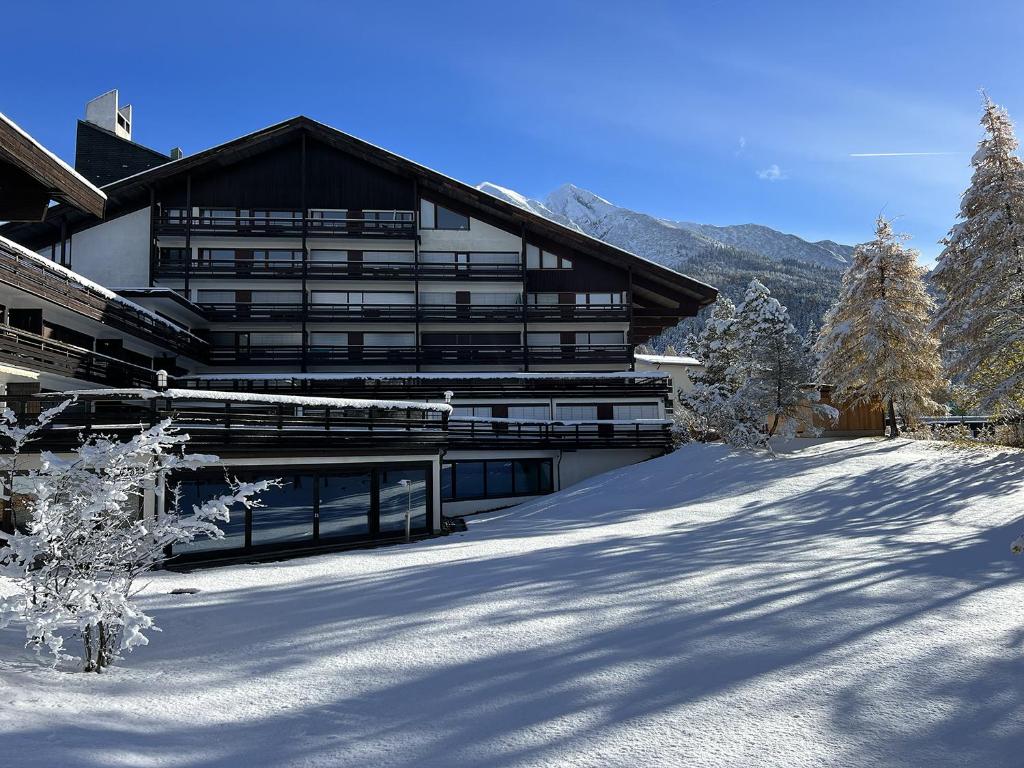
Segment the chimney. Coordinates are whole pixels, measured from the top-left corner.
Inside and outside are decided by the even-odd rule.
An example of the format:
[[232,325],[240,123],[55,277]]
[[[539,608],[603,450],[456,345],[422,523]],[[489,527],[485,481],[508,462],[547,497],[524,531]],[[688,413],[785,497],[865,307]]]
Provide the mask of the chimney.
[[118,91],[114,89],[89,101],[86,106],[85,121],[113,133],[119,137],[131,141],[132,105],[118,106]]
[[169,151],[169,156],[172,161],[180,159],[183,157],[183,150],[179,147],[174,147]]

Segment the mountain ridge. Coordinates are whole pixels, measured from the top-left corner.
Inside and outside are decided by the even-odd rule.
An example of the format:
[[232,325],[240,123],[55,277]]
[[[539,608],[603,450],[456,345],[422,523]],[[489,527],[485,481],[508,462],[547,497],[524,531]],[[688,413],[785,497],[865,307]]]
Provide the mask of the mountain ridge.
[[[738,304],[752,278],[760,279],[789,310],[791,318],[801,333],[821,323],[823,315],[837,296],[842,275],[851,260],[854,247],[827,240],[814,242],[758,224],[719,226],[665,219],[619,206],[594,193],[571,184],[562,185],[540,201],[488,181],[476,186],[482,191],[561,224],[717,287],[721,292]],[[655,348],[681,344],[687,335],[702,326],[703,318],[688,318],[653,341]]]

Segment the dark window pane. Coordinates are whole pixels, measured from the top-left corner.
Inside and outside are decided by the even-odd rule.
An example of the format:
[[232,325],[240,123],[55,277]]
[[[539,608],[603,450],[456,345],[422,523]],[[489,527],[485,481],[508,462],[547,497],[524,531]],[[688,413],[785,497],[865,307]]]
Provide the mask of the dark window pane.
[[486,488],[488,497],[498,497],[511,495],[513,491],[512,461],[487,461],[486,465],[487,483]]
[[[244,507],[239,506],[231,510],[229,521],[217,523],[225,535],[220,539],[210,539],[203,536],[198,537],[192,542],[174,546],[174,554],[226,550],[245,547],[245,520],[246,512]],[[193,506],[200,506],[207,501],[219,496],[232,492],[223,479],[206,481],[184,481],[180,483],[180,513],[184,516],[193,514]]]
[[456,498],[478,498],[484,496],[484,467],[483,462],[457,462],[455,472]]
[[532,460],[518,460],[514,462],[515,486],[515,490],[517,494],[537,493],[539,488],[538,463]]
[[369,535],[370,492],[371,478],[370,472],[356,475],[326,476],[320,478],[319,534],[321,539],[363,535]]
[[548,493],[553,491],[552,462],[548,460],[542,460],[537,462],[538,466],[538,473],[539,477],[538,490],[541,493]]
[[441,485],[441,495],[443,500],[449,500],[454,499],[452,481],[453,469],[451,464],[442,464],[440,473]]
[[425,469],[382,470],[379,474],[380,511],[379,526],[380,534],[392,534],[404,532],[407,510],[411,512],[411,531],[421,531],[428,528],[426,492],[427,482]]
[[312,540],[313,524],[313,494],[314,486],[313,477],[306,475],[282,477],[282,486],[278,488],[271,488],[259,495],[263,506],[252,510],[252,542],[254,546],[273,544],[293,543]]
[[436,229],[469,230],[469,221],[468,217],[456,213],[440,206],[436,206]]

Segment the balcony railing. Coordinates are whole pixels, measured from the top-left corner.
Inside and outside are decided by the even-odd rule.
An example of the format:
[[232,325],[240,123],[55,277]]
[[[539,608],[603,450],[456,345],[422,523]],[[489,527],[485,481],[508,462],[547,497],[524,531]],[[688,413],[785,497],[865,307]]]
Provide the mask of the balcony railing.
[[262,345],[242,348],[215,348],[211,354],[211,363],[216,364],[255,365],[296,365],[304,361],[310,365],[413,365],[416,361],[416,347],[370,346],[341,346],[311,345],[305,349],[305,356],[301,345]]
[[[238,215],[216,214],[189,216],[177,214],[164,214],[156,218],[155,224],[157,235],[183,235],[187,232],[204,235],[274,236],[283,237],[300,237],[304,234],[311,237],[365,238],[380,239],[414,239],[417,232],[414,211],[397,211],[375,212],[379,216],[341,217],[336,218],[316,217],[302,217],[299,211],[293,216],[271,216],[254,214]],[[386,218],[378,214],[390,215],[394,218]]]
[[605,364],[618,363],[627,364],[632,360],[633,350],[632,345],[622,344],[579,344],[575,345],[530,346],[528,356],[530,363],[584,363]]
[[[378,449],[394,452],[414,450],[437,450],[444,445],[447,419],[440,413],[414,408],[362,407],[226,401],[209,393],[194,396],[154,397],[152,392],[144,394],[108,392],[98,396],[83,394],[42,433],[40,447],[57,450],[78,445],[80,433],[129,435],[167,418],[189,435],[189,448],[211,448],[236,454],[279,455],[283,452],[329,450],[333,453],[352,453]],[[39,401],[52,403],[63,399],[59,393],[33,398],[5,398],[16,413],[38,411]],[[35,408],[25,408],[34,401]]]
[[112,387],[146,387],[155,385],[156,375],[153,370],[69,344],[46,339],[41,336],[7,326],[0,326],[0,361],[17,367]]
[[241,321],[264,322],[299,321],[305,319],[312,322],[342,322],[360,320],[380,322],[415,322],[417,309],[412,304],[338,304],[312,303],[305,306],[295,303],[203,303],[199,304],[208,319],[218,321]]
[[340,279],[365,280],[463,280],[522,281],[522,270],[519,264],[415,264],[410,261],[337,261],[282,259],[218,259],[214,260],[194,259],[186,263],[185,259],[160,254],[155,265],[155,277],[166,280],[183,279],[187,272],[190,277],[211,279],[218,278],[266,279],[273,278],[301,279],[304,274],[307,279],[327,280]]
[[510,362],[515,363],[522,359],[523,349],[521,345],[491,344],[482,344],[478,345],[421,345],[421,353],[422,363],[430,365],[459,363],[468,364],[508,365]]
[[665,420],[627,422],[597,421],[588,422],[522,421],[499,419],[463,419],[451,417],[448,426],[448,445],[453,448],[641,448],[664,449],[671,445],[671,424]]
[[597,305],[593,304],[587,305],[565,304],[543,305],[530,304],[527,309],[527,316],[530,321],[549,321],[553,322],[564,321],[627,321],[629,317],[629,311],[626,305],[618,304]]
[[104,293],[102,289],[47,265],[39,258],[34,258],[0,244],[0,282],[109,326],[199,360],[204,359],[207,351],[205,342],[135,305]]
[[523,305],[503,305],[463,304],[447,305],[421,304],[419,308],[419,316],[422,321],[479,321],[484,322],[521,321],[523,317]]

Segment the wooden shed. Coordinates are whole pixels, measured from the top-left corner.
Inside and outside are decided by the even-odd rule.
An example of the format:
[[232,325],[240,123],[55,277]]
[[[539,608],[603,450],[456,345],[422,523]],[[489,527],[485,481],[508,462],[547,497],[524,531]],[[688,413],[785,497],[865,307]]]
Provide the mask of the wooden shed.
[[[839,418],[837,423],[833,425],[809,413],[808,417],[812,420],[814,425],[824,430],[819,437],[855,437],[884,435],[885,429],[885,418],[881,401],[843,406],[832,403],[832,386],[823,385],[818,387],[820,394],[820,403],[834,406],[839,412]],[[804,437],[814,436],[802,427],[797,434]]]

